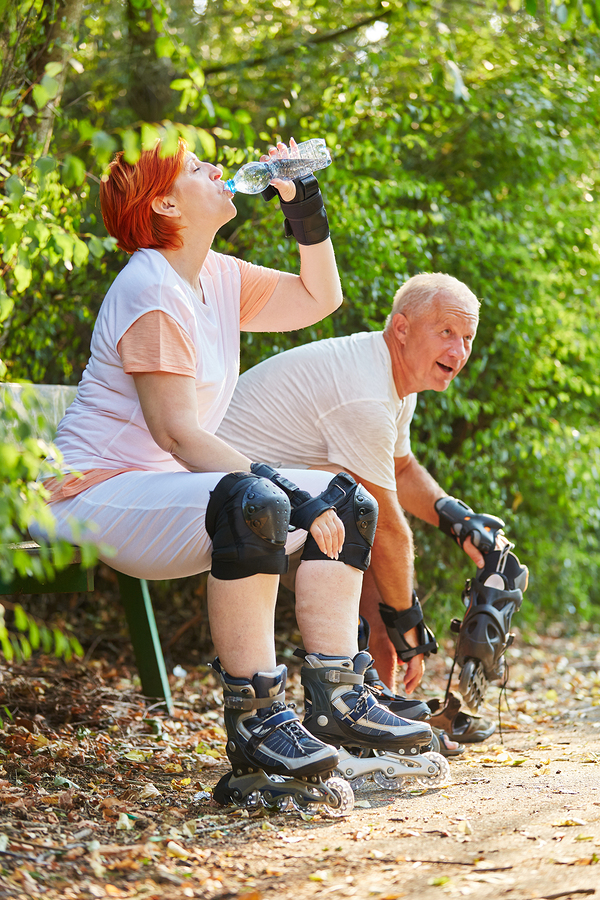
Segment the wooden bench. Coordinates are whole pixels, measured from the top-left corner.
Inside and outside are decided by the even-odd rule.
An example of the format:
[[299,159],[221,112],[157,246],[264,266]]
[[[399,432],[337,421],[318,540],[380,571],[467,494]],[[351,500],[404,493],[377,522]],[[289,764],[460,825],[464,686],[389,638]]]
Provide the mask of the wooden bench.
[[[147,582],[116,571],[118,583],[143,692],[146,697],[163,699],[168,710],[172,712],[172,701],[167,674]],[[40,581],[32,577],[22,577],[16,574],[9,580],[0,579],[0,595],[47,594],[89,592],[94,589],[94,570],[82,568],[80,555],[77,549],[70,565],[56,574],[53,581]],[[35,386],[35,391],[49,431],[53,433],[64,412],[74,398],[76,391],[74,387],[50,385]],[[0,404],[3,405],[4,392],[9,391],[12,402],[18,406],[22,389],[21,385],[0,384]],[[13,546],[33,556],[39,553],[39,546],[33,540]],[[26,416],[26,410],[22,406],[21,414]]]

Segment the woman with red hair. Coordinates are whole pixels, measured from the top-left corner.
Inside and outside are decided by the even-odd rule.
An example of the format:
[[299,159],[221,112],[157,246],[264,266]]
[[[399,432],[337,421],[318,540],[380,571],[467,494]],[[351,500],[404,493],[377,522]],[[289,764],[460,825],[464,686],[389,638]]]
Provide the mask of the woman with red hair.
[[[240,331],[282,331],[310,326],[335,310],[341,302],[341,288],[322,199],[315,177],[275,182],[288,230],[300,242],[300,275],[268,269],[211,250],[216,231],[237,214],[218,167],[200,160],[181,142],[174,156],[164,155],[160,146],[145,152],[134,166],[118,154],[101,183],[101,207],[107,230],[132,257],[116,278],[103,301],[93,333],[91,355],[74,401],[59,426],[55,443],[63,455],[65,478],[48,485],[59,535],[76,541],[72,522],[85,522],[82,535],[114,550],[109,565],[137,578],[169,579],[211,570],[208,587],[209,617],[225,697],[228,752],[238,778],[250,771],[292,777],[294,783],[332,772],[339,758],[334,748],[302,727],[294,713],[282,704],[286,668],[276,663],[272,628],[279,575],[287,569],[287,554],[307,542],[297,581],[296,611],[305,646],[316,668],[331,658],[355,669],[350,708],[357,705],[353,735],[373,746],[395,729],[399,745],[429,742],[429,726],[401,721],[354,688],[366,663],[357,646],[358,601],[376,521],[376,504],[350,479],[330,487],[331,473],[302,470],[282,474],[245,456],[214,435],[230,401],[238,377]],[[367,720],[370,705],[386,720],[385,733]],[[295,151],[282,144],[270,152],[275,158]],[[364,523],[357,526],[355,494],[360,500]],[[289,522],[297,529],[288,537]]]

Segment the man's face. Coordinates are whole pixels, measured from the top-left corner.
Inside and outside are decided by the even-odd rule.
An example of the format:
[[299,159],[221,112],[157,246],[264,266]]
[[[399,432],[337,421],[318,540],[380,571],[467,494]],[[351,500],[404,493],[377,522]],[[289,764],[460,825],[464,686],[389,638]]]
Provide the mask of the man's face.
[[403,376],[411,386],[411,391],[431,390],[445,391],[451,382],[462,369],[469,358],[478,323],[478,311],[474,305],[457,299],[449,294],[439,293],[436,298],[434,306],[427,313],[420,315],[414,312],[407,315],[400,313],[393,318],[394,333],[400,344]]

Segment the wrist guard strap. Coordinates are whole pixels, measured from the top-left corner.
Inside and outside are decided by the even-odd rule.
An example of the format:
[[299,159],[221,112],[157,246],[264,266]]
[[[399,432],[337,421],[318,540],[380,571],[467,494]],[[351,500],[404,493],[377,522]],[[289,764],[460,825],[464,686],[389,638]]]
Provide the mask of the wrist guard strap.
[[[399,659],[403,662],[407,662],[414,657],[421,654],[427,657],[432,653],[437,653],[438,646],[432,631],[424,624],[422,608],[414,590],[410,609],[399,611],[383,603],[379,604],[380,615],[385,625],[389,637],[393,644]],[[415,647],[410,646],[404,638],[404,634],[413,628],[417,628],[417,632],[419,644]]]
[[[329,237],[329,229],[328,220],[316,177],[311,174],[293,180],[296,190],[296,195],[293,201],[285,201],[281,200],[280,205],[285,217],[284,228],[286,237],[294,237],[300,245],[311,245],[320,243]],[[276,189],[270,184],[261,194],[267,202],[275,196],[280,196]]]
[[472,544],[483,553],[487,553],[495,547],[496,538],[504,526],[504,522],[497,517],[485,514],[477,514],[462,501],[452,497],[442,497],[435,502],[434,507],[439,516],[439,529],[459,543],[462,548],[466,540],[471,537]]
[[267,464],[255,462],[251,464],[251,470],[253,474],[268,479],[278,486],[289,498],[291,506],[290,525],[295,528],[300,528],[308,531],[315,519],[328,509],[334,508],[334,503],[329,501],[334,498],[326,498],[327,491],[313,498],[308,492],[304,491],[276,470]]

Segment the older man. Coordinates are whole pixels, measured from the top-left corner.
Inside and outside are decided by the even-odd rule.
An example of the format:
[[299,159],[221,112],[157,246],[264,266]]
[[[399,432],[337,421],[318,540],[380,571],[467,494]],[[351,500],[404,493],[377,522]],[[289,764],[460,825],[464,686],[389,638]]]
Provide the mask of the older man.
[[[218,435],[253,458],[277,465],[346,471],[367,488],[379,502],[379,522],[360,607],[371,626],[370,649],[383,682],[393,689],[397,656],[406,661],[404,685],[408,694],[420,683],[424,670],[424,653],[436,647],[432,637],[419,619],[420,609],[413,599],[414,555],[412,534],[403,510],[442,528],[440,509],[447,495],[410,452],[410,427],[419,391],[445,391],[469,360],[478,325],[480,304],[473,292],[456,278],[443,274],[420,274],[408,280],[396,293],[384,330],[319,341],[276,355],[243,374]],[[481,569],[485,558],[468,537],[461,546]],[[448,498],[448,509],[452,510],[461,503]]]

